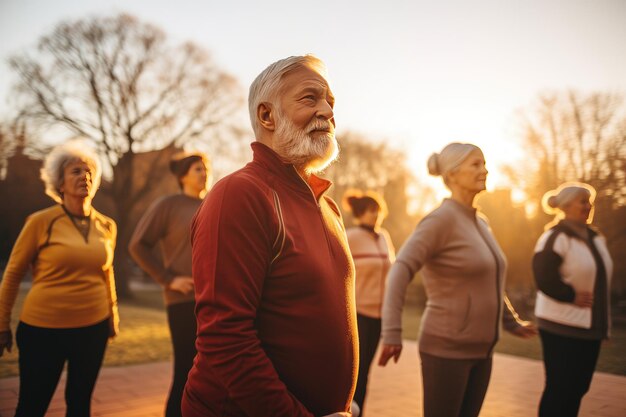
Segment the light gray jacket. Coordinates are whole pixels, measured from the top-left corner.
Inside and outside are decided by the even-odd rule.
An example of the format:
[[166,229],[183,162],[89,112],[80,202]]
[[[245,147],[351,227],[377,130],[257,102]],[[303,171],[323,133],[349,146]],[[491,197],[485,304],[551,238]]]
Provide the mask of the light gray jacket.
[[420,352],[444,358],[469,359],[490,357],[499,337],[500,325],[504,314],[504,325],[509,331],[518,326],[517,317],[509,303],[505,303],[504,291],[506,270],[506,261],[483,215],[451,199],[445,199],[440,206],[422,220],[400,251],[387,277],[387,286],[383,309],[383,339],[385,344],[400,344],[402,339],[401,330],[401,316],[407,286],[415,274],[420,270],[428,299],[421,323],[419,343]]

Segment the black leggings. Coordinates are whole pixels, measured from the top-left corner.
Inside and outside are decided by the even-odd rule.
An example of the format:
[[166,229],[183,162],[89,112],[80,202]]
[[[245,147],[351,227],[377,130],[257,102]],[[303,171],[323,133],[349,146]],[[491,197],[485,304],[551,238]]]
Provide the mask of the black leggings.
[[489,383],[492,366],[492,358],[480,359],[451,359],[437,357],[420,352],[422,370],[424,397],[424,417],[478,417]]
[[361,416],[363,416],[364,410],[364,402],[366,394],[370,367],[378,346],[381,332],[381,319],[377,318],[373,318],[357,314],[357,320],[359,339],[359,366],[357,383],[354,396],[354,400],[359,406],[361,410]]
[[539,417],[557,416],[562,417],[577,417],[582,398],[589,389],[599,354],[601,341],[571,338],[540,330],[540,334],[543,350],[546,383],[539,407]]
[[67,378],[65,390],[65,397],[67,408],[66,417],[89,417],[91,397],[103,359],[109,333],[109,320],[107,319],[97,324],[79,328],[57,329],[37,327],[20,322],[17,328],[16,337],[19,354],[20,386],[16,417],[40,417],[44,416],[57,386],[64,366],[67,361]]
[[173,378],[166,406],[166,417],[181,417],[181,401],[188,374],[192,366],[196,353],[195,343],[196,335],[196,319],[194,311],[195,303],[192,301],[167,306],[167,313],[173,348],[174,359],[173,368]]

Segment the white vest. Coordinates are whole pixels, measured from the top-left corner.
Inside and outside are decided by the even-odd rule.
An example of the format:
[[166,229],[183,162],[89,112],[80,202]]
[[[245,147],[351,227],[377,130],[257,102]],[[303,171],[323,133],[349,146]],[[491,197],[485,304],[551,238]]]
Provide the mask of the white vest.
[[[573,237],[561,232],[554,241],[553,249],[563,260],[559,270],[563,282],[573,287],[576,292],[582,291],[593,292],[594,290],[597,268],[593,255],[586,243],[579,238]],[[542,292],[538,291],[535,308],[536,317],[565,325],[588,329],[592,327],[592,309],[588,307],[578,307],[572,303],[555,300]],[[605,266],[607,281],[607,302],[610,298],[610,284],[613,268],[613,263],[609,253],[603,236],[597,235],[594,239],[594,243],[600,254]],[[557,231],[550,229],[539,238],[535,248],[535,253],[542,251],[550,236]]]

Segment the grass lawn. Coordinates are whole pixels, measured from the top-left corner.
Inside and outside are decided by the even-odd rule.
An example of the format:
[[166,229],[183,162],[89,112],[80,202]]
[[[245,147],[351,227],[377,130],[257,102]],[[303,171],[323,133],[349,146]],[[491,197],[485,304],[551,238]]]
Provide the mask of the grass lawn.
[[[171,346],[165,312],[159,289],[136,291],[134,300],[120,303],[121,333],[107,348],[104,366],[115,366],[168,360],[171,355]],[[602,347],[597,370],[626,376],[626,355],[622,352],[626,351],[626,326],[622,325],[613,328],[612,339]],[[537,359],[541,360],[541,349],[539,339],[521,340],[505,332],[496,348],[497,352]],[[416,340],[423,307],[410,301],[405,308],[403,318],[403,337]],[[18,375],[17,350],[14,345],[13,353],[0,357],[0,378]],[[22,291],[19,295],[13,314],[13,331],[15,331],[21,307],[26,291]]]

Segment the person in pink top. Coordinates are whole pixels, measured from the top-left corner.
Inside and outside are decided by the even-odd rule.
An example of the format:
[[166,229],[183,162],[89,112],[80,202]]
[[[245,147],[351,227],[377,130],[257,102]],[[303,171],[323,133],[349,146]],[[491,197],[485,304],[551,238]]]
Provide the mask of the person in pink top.
[[379,343],[381,332],[381,313],[387,272],[395,258],[395,249],[388,233],[381,225],[387,214],[387,207],[383,197],[376,193],[371,191],[364,194],[357,190],[347,191],[344,197],[344,205],[353,215],[356,226],[348,229],[347,236],[356,270],[355,283],[355,293],[359,339],[359,370],[354,400],[360,408],[362,417],[364,413],[364,404],[370,367]]

